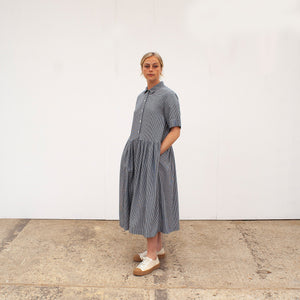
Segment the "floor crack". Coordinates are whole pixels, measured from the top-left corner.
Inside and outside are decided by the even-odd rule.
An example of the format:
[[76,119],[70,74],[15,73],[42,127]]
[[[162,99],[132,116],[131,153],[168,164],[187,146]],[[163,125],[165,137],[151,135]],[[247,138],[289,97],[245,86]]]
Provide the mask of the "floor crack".
[[30,221],[32,219],[20,219],[16,224],[7,234],[3,239],[1,242],[0,248],[0,252],[4,250],[13,240],[15,240],[20,233]]
[[255,246],[259,245],[258,244],[258,243],[254,238],[253,234],[250,233],[248,229],[243,229],[239,224],[235,224],[241,235],[242,235],[245,242],[257,267],[257,271],[256,272],[261,279],[265,279],[271,272],[265,268],[266,263],[266,259],[260,256],[258,251]]

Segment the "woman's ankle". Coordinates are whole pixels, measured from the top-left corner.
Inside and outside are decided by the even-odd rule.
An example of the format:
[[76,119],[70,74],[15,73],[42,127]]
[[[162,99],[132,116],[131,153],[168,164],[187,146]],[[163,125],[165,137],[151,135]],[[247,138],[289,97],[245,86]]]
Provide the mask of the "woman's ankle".
[[150,259],[155,260],[157,257],[156,253],[151,253],[147,251],[147,257],[152,258]]
[[161,246],[159,247],[157,247],[157,252],[162,251],[160,250],[164,247]]

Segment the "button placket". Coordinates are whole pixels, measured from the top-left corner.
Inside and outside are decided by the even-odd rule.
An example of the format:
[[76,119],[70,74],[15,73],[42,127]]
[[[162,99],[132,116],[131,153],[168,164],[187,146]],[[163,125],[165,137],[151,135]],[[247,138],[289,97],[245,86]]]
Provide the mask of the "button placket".
[[142,121],[143,117],[143,113],[145,106],[147,100],[150,93],[148,91],[147,94],[144,100],[144,102],[143,106],[141,110],[141,116],[139,122],[140,126],[139,124],[138,134],[140,134],[141,130]]

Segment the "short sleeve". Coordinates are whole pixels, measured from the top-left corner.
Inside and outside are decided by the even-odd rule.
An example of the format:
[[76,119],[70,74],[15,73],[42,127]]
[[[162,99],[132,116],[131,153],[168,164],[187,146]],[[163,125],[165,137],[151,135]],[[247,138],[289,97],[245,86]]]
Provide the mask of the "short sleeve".
[[167,96],[164,103],[164,115],[169,128],[176,127],[174,126],[179,126],[181,129],[181,121],[180,106],[178,97],[176,93],[171,93],[167,95]]

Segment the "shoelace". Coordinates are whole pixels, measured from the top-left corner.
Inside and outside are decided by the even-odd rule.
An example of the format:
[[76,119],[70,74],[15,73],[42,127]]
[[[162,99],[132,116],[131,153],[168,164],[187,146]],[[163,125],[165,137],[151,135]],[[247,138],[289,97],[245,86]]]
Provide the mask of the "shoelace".
[[146,256],[142,258],[142,262],[140,263],[139,268],[141,268],[141,269],[146,267],[147,265],[151,260],[149,257]]

